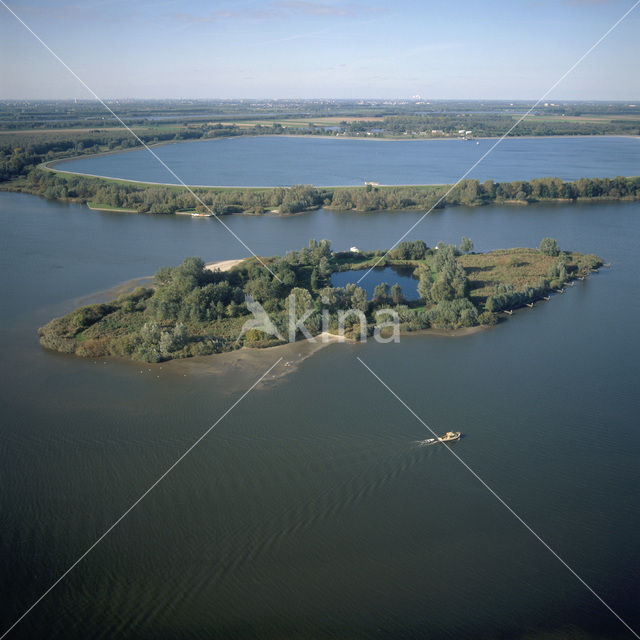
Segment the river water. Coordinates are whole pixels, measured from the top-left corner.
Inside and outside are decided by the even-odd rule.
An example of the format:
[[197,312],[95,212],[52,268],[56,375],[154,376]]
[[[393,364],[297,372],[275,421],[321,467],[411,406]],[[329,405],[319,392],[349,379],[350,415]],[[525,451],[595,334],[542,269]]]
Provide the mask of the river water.
[[[489,178],[500,181],[527,180],[545,176],[573,180],[583,177],[637,176],[639,167],[640,138],[607,136],[506,139],[491,151],[497,140],[372,140],[290,137],[246,137],[169,144],[158,147],[153,151],[183,180],[190,185],[273,186],[299,184],[330,185],[360,185],[367,180],[389,185],[453,183],[463,176],[474,163],[483,160],[467,177],[483,180]],[[57,169],[116,178],[177,184],[177,180],[146,149],[107,155],[81,158],[58,163]]]
[[[463,337],[404,336],[399,344],[330,345],[303,361],[304,345],[291,347],[270,379],[250,393],[91,553],[24,618],[10,638],[582,638],[628,638],[631,634],[443,446],[421,447],[416,442],[431,435],[355,358],[360,357],[437,432],[459,428],[466,436],[452,447],[621,617],[638,629],[640,592],[638,374],[640,203],[447,209],[432,212],[409,236],[432,245],[471,236],[478,251],[515,246],[537,246],[543,236],[555,237],[563,248],[599,253],[611,267],[490,330]],[[44,351],[38,346],[36,328],[96,293],[196,254],[208,261],[242,257],[247,253],[214,219],[91,212],[86,207],[48,202],[29,195],[0,194],[2,289],[0,491],[0,618],[5,628],[26,610],[280,355],[280,351],[151,366],[113,360],[84,360]],[[289,218],[231,216],[224,220],[257,254],[272,255],[303,246],[310,237],[331,239],[335,249],[387,247],[421,216],[419,212],[345,213],[320,211]]]

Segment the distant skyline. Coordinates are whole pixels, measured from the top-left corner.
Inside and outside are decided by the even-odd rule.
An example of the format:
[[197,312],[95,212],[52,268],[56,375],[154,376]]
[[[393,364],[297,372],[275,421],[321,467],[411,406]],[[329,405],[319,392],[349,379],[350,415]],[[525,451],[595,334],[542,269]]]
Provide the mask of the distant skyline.
[[[410,1],[267,0],[258,2],[148,1],[98,0],[82,2],[47,0],[4,0],[101,98],[283,98],[404,99],[419,95],[424,99],[537,100],[636,0],[488,0],[480,2]],[[0,4],[0,99],[86,99],[91,97],[63,66]],[[640,10],[639,6],[548,96],[547,100],[640,100],[640,74],[636,68],[640,53]]]

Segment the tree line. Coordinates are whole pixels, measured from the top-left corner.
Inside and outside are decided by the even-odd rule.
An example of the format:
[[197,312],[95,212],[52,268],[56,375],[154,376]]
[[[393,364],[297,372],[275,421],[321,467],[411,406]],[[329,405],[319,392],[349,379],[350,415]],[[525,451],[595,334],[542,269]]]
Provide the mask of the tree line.
[[[435,187],[408,186],[398,187],[354,187],[318,188],[308,185],[259,189],[245,188],[194,188],[202,204],[183,188],[119,182],[101,178],[57,173],[33,167],[19,184],[10,183],[7,188],[58,200],[68,200],[150,213],[166,214],[187,210],[223,215],[241,212],[259,214],[274,210],[285,215],[322,207],[335,210],[366,212],[388,210],[443,208],[447,206],[477,206],[515,202],[524,204],[549,201],[566,201],[570,202],[595,199],[632,201],[640,199],[640,177],[584,178],[571,182],[564,182],[557,178],[543,178],[526,181],[503,182],[468,180],[463,181],[449,192],[449,186]],[[22,161],[15,158],[12,162],[15,171]]]
[[553,177],[538,178],[527,181],[500,182],[488,180],[481,183],[477,180],[463,180],[452,189],[447,185],[429,188],[417,186],[381,187],[370,186],[334,189],[331,201],[326,207],[333,209],[365,211],[441,207],[452,205],[475,206],[513,202],[525,204],[530,203],[561,200],[574,201],[600,198],[615,200],[640,200],[640,177],[626,177],[620,176],[615,178],[581,178],[575,181],[566,181]]
[[[366,121],[362,120],[352,122],[344,121],[340,123],[340,133],[347,135],[371,135],[379,137],[414,135],[422,135],[437,137],[444,135],[458,136],[460,130],[471,131],[474,137],[500,137],[514,124],[515,116],[507,114],[434,113],[419,115],[392,115],[379,120]],[[509,137],[568,135],[640,135],[640,118],[614,119],[605,121],[579,122],[570,119],[547,121],[528,119],[522,120],[514,130],[509,132]]]

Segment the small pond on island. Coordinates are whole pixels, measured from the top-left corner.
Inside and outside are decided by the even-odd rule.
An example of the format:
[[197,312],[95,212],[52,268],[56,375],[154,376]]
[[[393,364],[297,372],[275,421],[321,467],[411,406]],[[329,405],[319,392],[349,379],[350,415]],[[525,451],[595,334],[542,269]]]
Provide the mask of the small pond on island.
[[381,267],[373,269],[361,282],[357,282],[368,271],[364,270],[352,270],[333,273],[331,277],[331,285],[334,287],[344,287],[350,283],[355,283],[366,291],[368,300],[372,298],[375,287],[382,283],[387,283],[390,289],[396,282],[401,287],[403,296],[407,300],[416,300],[419,296],[417,288],[418,283],[418,279],[413,277],[414,267]]

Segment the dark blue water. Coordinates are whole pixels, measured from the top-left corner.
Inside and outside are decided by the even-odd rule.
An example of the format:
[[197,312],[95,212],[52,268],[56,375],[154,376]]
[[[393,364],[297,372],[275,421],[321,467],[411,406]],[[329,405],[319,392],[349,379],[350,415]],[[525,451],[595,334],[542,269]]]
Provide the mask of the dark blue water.
[[418,280],[413,277],[413,268],[385,267],[387,268],[377,268],[369,272],[361,282],[357,283],[367,271],[359,270],[339,272],[332,274],[331,279],[331,283],[333,287],[345,287],[346,284],[355,283],[362,287],[367,293],[368,298],[371,299],[376,286],[383,283],[388,284],[390,288],[396,283],[401,287],[403,297],[407,300],[416,300],[419,296],[417,289]]
[[[271,186],[299,184],[330,185],[360,185],[366,180],[387,184],[439,184],[455,182],[495,144],[496,140],[465,141],[461,140],[403,141],[281,137],[243,137],[171,144],[158,147],[153,151],[185,182],[192,185]],[[571,180],[583,177],[610,177],[640,174],[640,139],[628,137],[594,137],[505,139],[467,177],[507,181],[547,176]],[[61,170],[141,181],[176,183],[176,179],[145,149],[128,152],[67,161],[56,165]]]
[[[454,448],[631,626],[639,627],[640,547],[638,362],[640,203],[512,208],[448,209],[431,213],[410,236],[432,245],[471,236],[478,252],[508,246],[536,246],[543,236],[555,237],[562,247],[599,254],[613,265],[549,301],[519,313],[492,330],[460,338],[408,335],[398,344],[332,345],[292,368],[288,375],[251,392],[168,477],[25,618],[8,638],[435,638],[575,638],[589,640],[632,636],[446,449],[415,444],[430,434],[355,358],[360,357],[439,433],[456,427],[466,435]],[[148,366],[113,360],[83,360],[41,350],[35,329],[53,315],[70,310],[83,296],[196,254],[213,261],[247,255],[215,220],[92,212],[84,207],[51,203],[27,195],[0,194],[0,356],[2,363],[0,446],[0,621],[8,627],[279,357],[270,349],[233,360],[206,360]],[[321,211],[295,218],[229,216],[225,222],[260,254],[272,255],[305,245],[309,237],[328,237],[338,249],[387,247],[419,218],[419,212],[352,214]],[[300,345],[285,357],[295,361]]]

